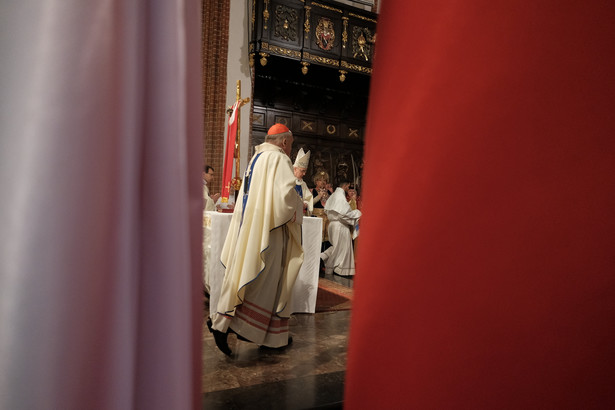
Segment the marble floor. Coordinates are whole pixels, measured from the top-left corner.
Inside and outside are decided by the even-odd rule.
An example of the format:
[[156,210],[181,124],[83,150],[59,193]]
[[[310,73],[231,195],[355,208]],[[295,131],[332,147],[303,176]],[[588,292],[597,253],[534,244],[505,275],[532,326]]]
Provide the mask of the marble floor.
[[[235,335],[229,335],[229,345],[234,353],[229,357],[224,355],[216,347],[212,336],[203,324],[203,369],[202,388],[204,409],[342,409],[348,333],[351,311],[335,311],[312,314],[296,314],[291,317],[290,326],[293,343],[285,349],[280,351],[260,348],[254,344],[236,340]],[[352,287],[352,280],[332,275],[326,275],[327,279],[333,280],[345,286]]]

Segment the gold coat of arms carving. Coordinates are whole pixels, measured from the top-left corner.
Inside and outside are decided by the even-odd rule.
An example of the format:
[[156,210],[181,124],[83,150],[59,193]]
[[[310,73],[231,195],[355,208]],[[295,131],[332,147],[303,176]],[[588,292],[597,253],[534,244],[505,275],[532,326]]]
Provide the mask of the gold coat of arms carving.
[[333,23],[331,20],[325,17],[320,17],[315,32],[317,45],[323,50],[328,51],[332,49],[334,45],[335,33]]

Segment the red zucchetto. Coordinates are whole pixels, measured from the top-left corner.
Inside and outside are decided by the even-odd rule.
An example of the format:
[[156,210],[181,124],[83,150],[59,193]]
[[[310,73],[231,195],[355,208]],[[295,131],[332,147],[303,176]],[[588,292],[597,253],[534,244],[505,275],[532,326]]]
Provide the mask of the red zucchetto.
[[282,124],[278,123],[277,123],[272,126],[268,129],[267,135],[274,135],[283,133],[288,132],[290,131],[288,127]]

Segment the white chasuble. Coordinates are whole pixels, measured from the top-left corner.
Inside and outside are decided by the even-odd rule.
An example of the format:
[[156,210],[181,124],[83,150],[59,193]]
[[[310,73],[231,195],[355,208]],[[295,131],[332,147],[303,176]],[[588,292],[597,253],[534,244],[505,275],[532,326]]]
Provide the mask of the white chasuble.
[[225,275],[216,311],[212,316],[213,326],[216,330],[226,332],[229,327],[255,343],[273,347],[285,346],[288,339],[287,320],[291,313],[289,300],[292,289],[303,261],[301,230],[303,203],[295,189],[295,180],[290,159],[278,146],[264,142],[256,148],[256,153],[249,163],[236,204],[231,223],[221,255],[221,263],[226,267]]

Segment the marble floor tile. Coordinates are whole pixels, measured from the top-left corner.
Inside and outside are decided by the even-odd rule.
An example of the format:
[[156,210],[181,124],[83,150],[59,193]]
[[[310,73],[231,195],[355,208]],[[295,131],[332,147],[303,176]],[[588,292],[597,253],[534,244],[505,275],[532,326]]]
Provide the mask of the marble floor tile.
[[[346,360],[348,333],[351,311],[335,311],[312,314],[294,314],[289,322],[293,343],[286,349],[279,351],[260,348],[254,344],[237,340],[234,334],[229,335],[229,345],[234,353],[227,357],[218,350],[204,322],[203,327],[203,367],[202,388],[205,408],[235,409],[264,408],[279,409],[326,408],[341,408]],[[343,282],[352,284],[352,279],[338,277],[337,283]],[[333,275],[327,275],[328,279],[335,280]]]

